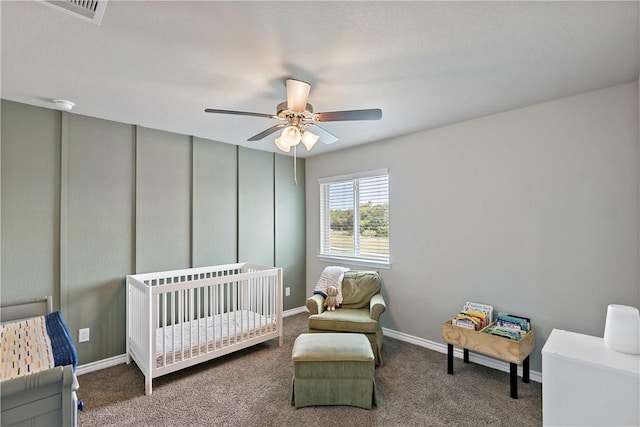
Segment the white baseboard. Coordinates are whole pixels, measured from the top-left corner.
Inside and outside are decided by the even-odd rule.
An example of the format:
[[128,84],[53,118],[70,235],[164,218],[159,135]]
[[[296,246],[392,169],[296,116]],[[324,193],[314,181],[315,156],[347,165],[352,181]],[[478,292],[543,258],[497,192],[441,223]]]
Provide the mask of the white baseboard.
[[[447,344],[428,340],[409,335],[386,328],[383,328],[383,335],[442,353],[447,354]],[[497,359],[472,352],[469,352],[469,361],[508,373],[510,372],[510,364],[506,362]],[[537,371],[530,370],[530,380],[540,383],[542,383],[542,373]],[[454,357],[463,359],[463,350],[454,346]],[[522,377],[522,366],[518,365],[518,376]]]
[[127,359],[127,354],[121,354],[123,355],[113,356],[113,357],[82,365],[79,365],[76,370],[76,375],[82,375],[91,372],[107,368],[121,364],[126,363]]
[[305,306],[302,306],[300,307],[284,311],[283,313],[283,317],[286,317],[296,315],[307,311]]
[[[383,332],[385,336],[416,345],[445,354],[447,353],[447,345],[443,343],[435,342],[392,330],[387,328],[383,328]],[[128,357],[124,354],[78,366],[76,373],[80,375],[125,363]],[[502,361],[476,353],[470,352],[469,359],[472,362],[508,373],[510,372],[510,363]],[[283,311],[283,317],[287,317],[299,314],[307,311],[305,306]],[[530,371],[530,379],[535,382],[542,383],[542,373],[537,371]],[[463,358],[463,350],[459,348],[454,348],[454,356],[461,359]],[[522,377],[522,366],[518,366],[518,376]]]
[[[442,353],[447,354],[447,344],[428,340],[403,333],[392,330],[387,328],[383,328],[384,335],[402,341],[410,343],[415,345]],[[510,363],[476,353],[469,352],[469,361],[481,365],[505,372],[510,374]],[[294,309],[288,310],[283,313],[284,317],[290,316],[302,313],[307,311],[305,305]],[[540,383],[542,383],[542,372],[530,370],[530,380]],[[461,359],[463,358],[463,350],[454,346],[454,357]],[[517,369],[518,376],[522,377],[523,371],[522,367],[520,364]]]

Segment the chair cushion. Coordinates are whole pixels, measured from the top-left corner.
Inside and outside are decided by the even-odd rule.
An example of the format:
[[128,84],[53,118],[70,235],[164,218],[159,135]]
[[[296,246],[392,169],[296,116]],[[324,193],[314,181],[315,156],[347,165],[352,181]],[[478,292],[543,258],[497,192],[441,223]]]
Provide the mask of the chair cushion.
[[372,296],[380,292],[381,288],[381,280],[379,274],[374,271],[347,271],[344,275],[342,282],[342,293],[343,299],[342,308],[359,308],[368,307]]
[[369,342],[364,335],[352,333],[332,333],[316,334],[302,333],[295,340],[292,352],[292,358],[293,362],[306,361],[373,361],[374,357]]
[[376,333],[379,323],[370,317],[370,313],[368,308],[354,309],[340,307],[334,311],[327,311],[309,316],[308,323],[308,328],[311,329],[346,332],[365,333]]
[[374,379],[374,355],[368,340],[363,334],[336,333],[325,333],[323,334],[302,334],[295,340],[292,352],[292,359],[294,367],[294,378],[365,378]]

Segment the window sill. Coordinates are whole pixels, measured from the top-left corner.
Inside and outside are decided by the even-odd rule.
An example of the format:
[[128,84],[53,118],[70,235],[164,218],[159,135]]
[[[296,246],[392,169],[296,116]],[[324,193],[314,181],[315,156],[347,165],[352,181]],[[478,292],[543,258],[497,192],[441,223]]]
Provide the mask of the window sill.
[[336,263],[350,265],[361,267],[367,267],[386,270],[391,269],[391,263],[386,261],[379,261],[370,259],[366,259],[351,257],[346,257],[331,255],[318,255],[318,259],[321,261],[331,263]]

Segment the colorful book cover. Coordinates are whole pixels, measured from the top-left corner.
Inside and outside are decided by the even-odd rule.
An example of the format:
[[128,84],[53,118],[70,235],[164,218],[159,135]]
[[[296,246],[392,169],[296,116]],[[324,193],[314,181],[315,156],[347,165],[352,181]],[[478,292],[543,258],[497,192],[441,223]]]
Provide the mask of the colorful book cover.
[[497,320],[497,324],[502,327],[514,328],[518,329],[522,331],[530,331],[530,323],[529,319],[518,316],[515,316],[500,312],[499,311]]
[[463,311],[478,311],[484,313],[487,317],[487,324],[491,324],[493,321],[493,306],[491,305],[484,304],[473,302],[467,301],[463,307]]

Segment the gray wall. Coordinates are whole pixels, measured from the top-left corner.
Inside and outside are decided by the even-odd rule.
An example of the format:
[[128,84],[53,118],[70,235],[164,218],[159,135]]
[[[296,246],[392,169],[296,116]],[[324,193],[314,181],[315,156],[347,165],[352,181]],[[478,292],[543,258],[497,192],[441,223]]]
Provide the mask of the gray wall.
[[454,316],[466,300],[493,304],[495,309],[531,317],[537,340],[530,368],[541,371],[540,350],[553,327],[602,337],[608,303],[640,306],[639,248],[640,224],[639,132],[638,86],[635,82],[385,141],[309,158],[306,163],[307,255],[307,291],[309,295],[326,263],[319,261],[319,178],[388,167],[390,179],[390,230],[391,270],[381,270],[388,310],[381,319],[384,327],[428,341],[442,344],[440,324]]
[[[284,299],[285,310],[303,306],[305,293],[304,183],[295,187],[289,170],[291,158],[203,139],[30,106],[2,100],[2,137],[1,300],[3,305],[22,302],[45,295],[54,295],[54,307],[61,309],[76,340],[78,328],[91,327],[91,341],[77,344],[80,365],[123,354],[125,350],[125,275],[134,273],[247,261],[284,267],[284,283],[292,289],[291,296]],[[298,166],[304,176],[304,160],[298,159]],[[282,231],[282,238],[275,235],[277,228]]]

